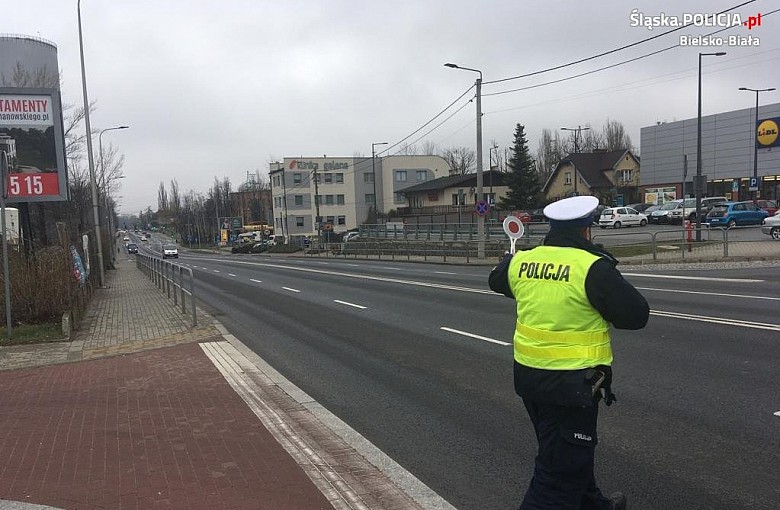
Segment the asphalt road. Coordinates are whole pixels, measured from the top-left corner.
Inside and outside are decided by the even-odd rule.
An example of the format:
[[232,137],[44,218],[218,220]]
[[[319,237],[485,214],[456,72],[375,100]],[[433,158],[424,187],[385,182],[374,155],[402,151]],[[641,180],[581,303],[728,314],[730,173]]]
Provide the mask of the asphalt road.
[[[513,389],[511,336],[514,326],[514,302],[487,290],[488,267],[359,261],[327,261],[259,256],[212,256],[183,253],[179,262],[194,268],[199,297],[228,329],[273,366],[459,509],[516,508],[531,476],[536,446],[531,426]],[[780,362],[780,269],[774,268],[625,275],[648,298],[653,314],[647,328],[639,332],[614,331],[616,406],[602,407],[596,477],[606,494],[620,489],[629,495],[631,509],[772,509],[780,507],[780,415],[780,380],[775,376]]]

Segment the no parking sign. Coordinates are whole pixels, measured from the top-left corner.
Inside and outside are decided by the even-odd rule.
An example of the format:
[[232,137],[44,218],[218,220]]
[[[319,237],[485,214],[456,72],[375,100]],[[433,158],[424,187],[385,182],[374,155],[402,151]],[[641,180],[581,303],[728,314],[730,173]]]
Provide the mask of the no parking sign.
[[517,217],[509,215],[503,220],[503,229],[504,231],[510,239],[511,246],[510,247],[510,253],[515,254],[515,242],[524,235],[524,225]]

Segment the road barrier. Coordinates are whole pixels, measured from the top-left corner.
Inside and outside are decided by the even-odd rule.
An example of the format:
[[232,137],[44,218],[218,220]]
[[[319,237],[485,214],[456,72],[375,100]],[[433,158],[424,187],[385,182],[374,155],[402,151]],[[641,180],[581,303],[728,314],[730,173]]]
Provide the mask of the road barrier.
[[[173,298],[174,306],[178,306],[180,301],[182,314],[190,313],[192,317],[192,326],[197,325],[197,319],[194,288],[194,278],[192,269],[155,257],[139,253],[135,255],[137,267],[165,293],[169,299]],[[189,283],[189,290],[185,286],[185,278]]]

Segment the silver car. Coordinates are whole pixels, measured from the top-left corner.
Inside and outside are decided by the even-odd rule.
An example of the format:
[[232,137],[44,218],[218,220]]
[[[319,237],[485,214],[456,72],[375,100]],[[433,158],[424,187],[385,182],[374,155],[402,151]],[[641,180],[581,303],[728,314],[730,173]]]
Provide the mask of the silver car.
[[780,209],[774,215],[766,218],[761,226],[761,231],[765,234],[769,235],[776,240],[780,240]]

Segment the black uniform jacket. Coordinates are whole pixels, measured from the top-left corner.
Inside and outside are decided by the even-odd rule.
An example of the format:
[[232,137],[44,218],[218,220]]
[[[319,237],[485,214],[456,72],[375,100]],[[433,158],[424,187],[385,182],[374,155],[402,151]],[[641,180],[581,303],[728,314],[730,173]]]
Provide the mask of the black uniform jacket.
[[[601,257],[591,267],[586,277],[585,288],[587,296],[592,306],[601,314],[604,319],[619,329],[637,330],[645,326],[649,317],[649,306],[644,297],[629,283],[624,279],[616,267],[618,262],[612,255],[583,237],[578,230],[554,229],[546,237],[543,244],[547,246],[573,247],[587,251]],[[539,369],[523,366],[515,361],[514,366],[515,389],[519,395],[534,400],[556,401],[561,405],[589,405],[588,392],[583,390],[584,378],[587,371],[583,370],[571,371],[556,371]],[[489,285],[492,290],[511,298],[515,298],[510,287],[508,277],[508,269],[511,257],[507,255],[489,274]],[[603,387],[608,387],[611,382],[611,367],[599,367],[607,373],[608,379]]]

